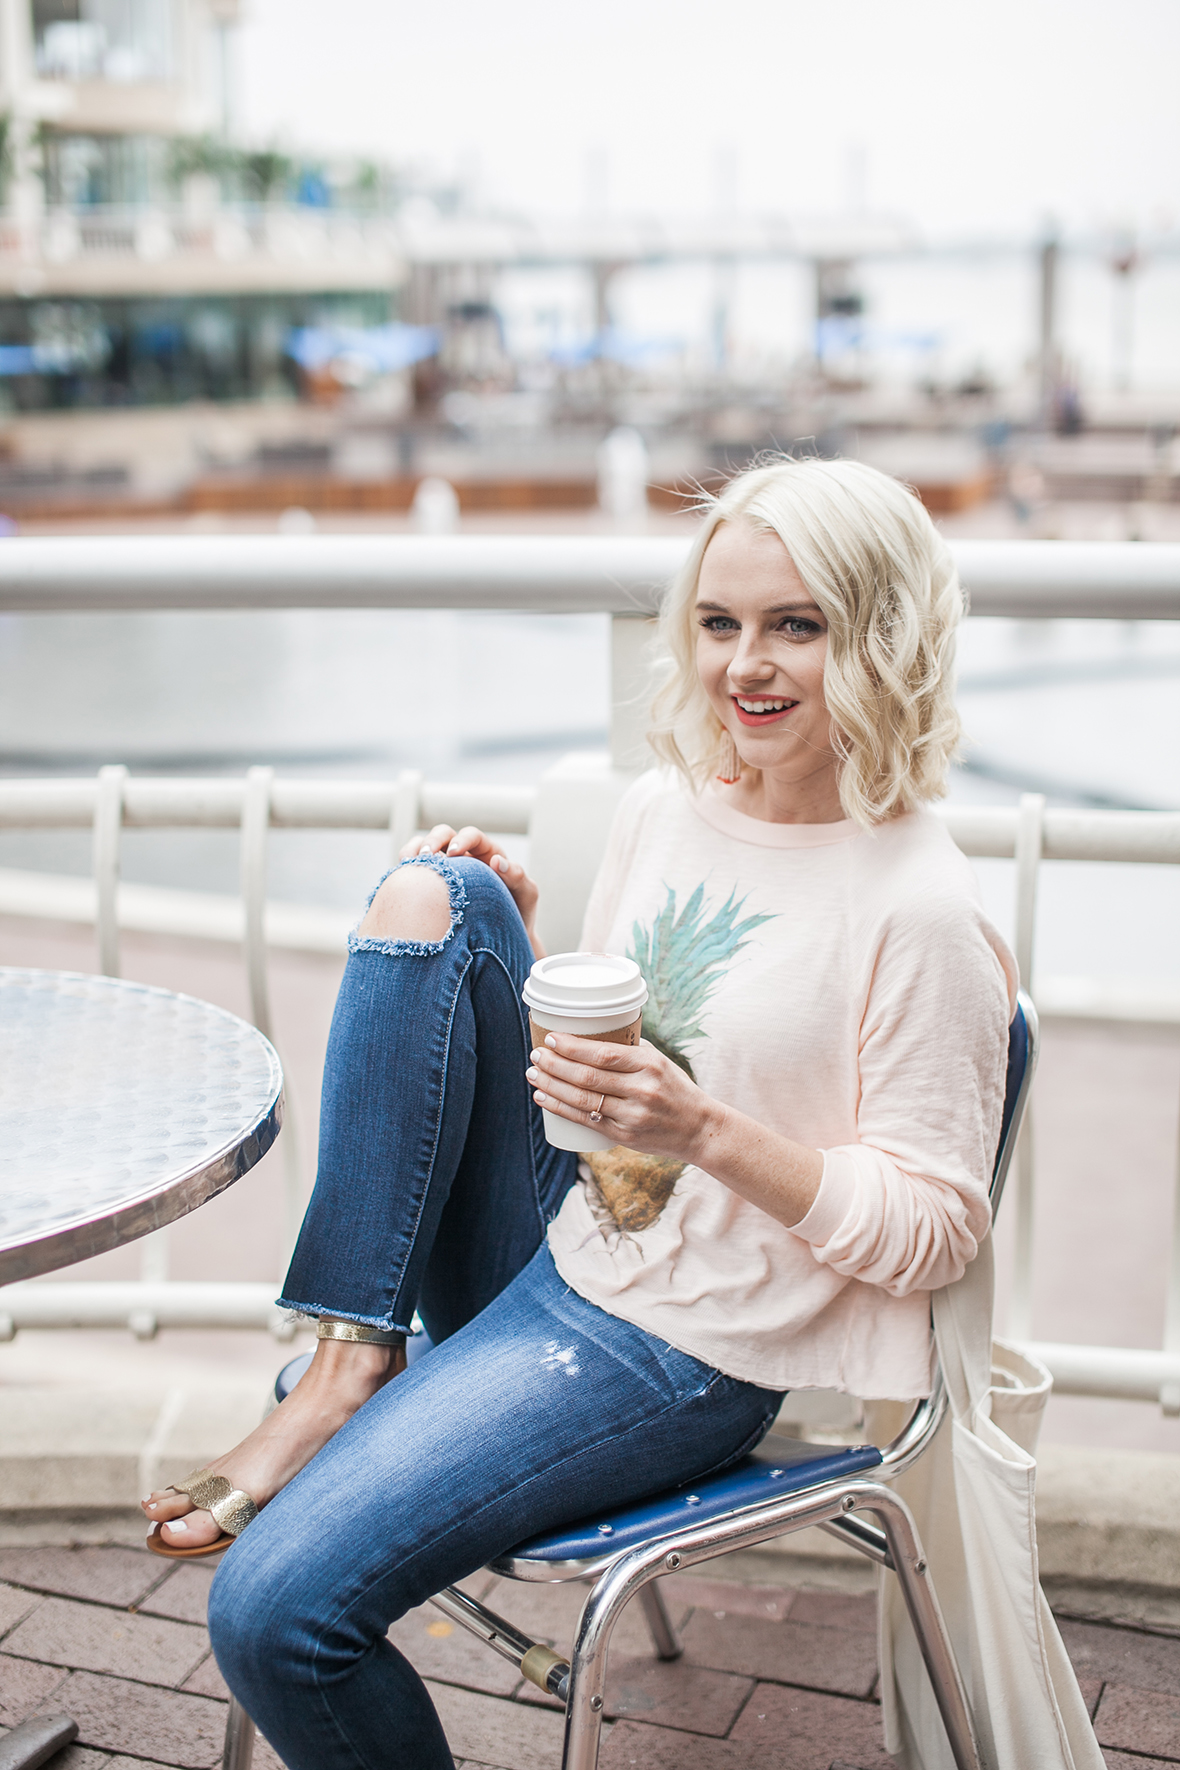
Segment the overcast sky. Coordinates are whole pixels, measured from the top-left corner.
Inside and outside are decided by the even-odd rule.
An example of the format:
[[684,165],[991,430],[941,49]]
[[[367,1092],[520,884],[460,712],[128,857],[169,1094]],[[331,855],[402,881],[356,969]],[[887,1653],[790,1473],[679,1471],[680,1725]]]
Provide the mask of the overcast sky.
[[1068,226],[1175,224],[1180,218],[1180,8],[1176,0],[707,0],[418,0],[247,0],[237,51],[237,111],[242,133],[307,149],[367,151],[394,159],[477,171],[483,194],[501,203],[575,213],[596,199],[619,211],[709,210],[734,186],[743,209],[820,210],[843,204],[863,176],[870,208],[908,216],[933,233],[1036,227],[1050,214]]

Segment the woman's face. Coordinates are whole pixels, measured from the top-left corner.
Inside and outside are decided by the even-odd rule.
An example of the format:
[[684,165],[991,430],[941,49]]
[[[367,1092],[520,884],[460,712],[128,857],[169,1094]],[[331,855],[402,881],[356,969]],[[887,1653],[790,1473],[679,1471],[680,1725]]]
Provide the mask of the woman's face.
[[828,775],[834,787],[837,759],[832,747],[832,722],[822,694],[828,639],[827,620],[810,596],[779,537],[740,521],[721,523],[710,541],[702,561],[697,590],[697,665],[701,682],[718,717],[734,739],[742,762],[788,784],[822,787],[821,776]]

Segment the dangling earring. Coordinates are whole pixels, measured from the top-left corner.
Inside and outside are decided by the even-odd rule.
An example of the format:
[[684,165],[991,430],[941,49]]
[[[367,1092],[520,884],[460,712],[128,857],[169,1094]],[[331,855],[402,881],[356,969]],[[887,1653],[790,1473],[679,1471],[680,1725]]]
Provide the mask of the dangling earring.
[[723,730],[720,754],[720,764],[716,778],[725,784],[735,784],[741,777],[742,765],[733,736],[728,730]]

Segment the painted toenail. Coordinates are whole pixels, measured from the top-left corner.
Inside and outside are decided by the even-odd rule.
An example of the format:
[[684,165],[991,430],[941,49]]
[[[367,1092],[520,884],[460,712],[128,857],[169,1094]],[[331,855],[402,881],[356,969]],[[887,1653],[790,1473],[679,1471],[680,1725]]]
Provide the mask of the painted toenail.
[[181,1533],[186,1533],[188,1529],[187,1521],[182,1519],[172,1521],[169,1525],[169,1529],[174,1532]]

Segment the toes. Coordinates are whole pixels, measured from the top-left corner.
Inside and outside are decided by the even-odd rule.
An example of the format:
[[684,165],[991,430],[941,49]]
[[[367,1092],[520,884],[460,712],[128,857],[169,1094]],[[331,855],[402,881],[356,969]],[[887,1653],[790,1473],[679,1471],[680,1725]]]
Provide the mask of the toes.
[[222,1533],[221,1528],[207,1511],[202,1510],[193,1512],[183,1518],[163,1523],[160,1533],[166,1543],[174,1547],[200,1547],[217,1540]]
[[141,1502],[141,1506],[147,1516],[155,1522],[162,1522],[186,1515],[193,1510],[193,1503],[188,1495],[169,1489],[154,1491]]

